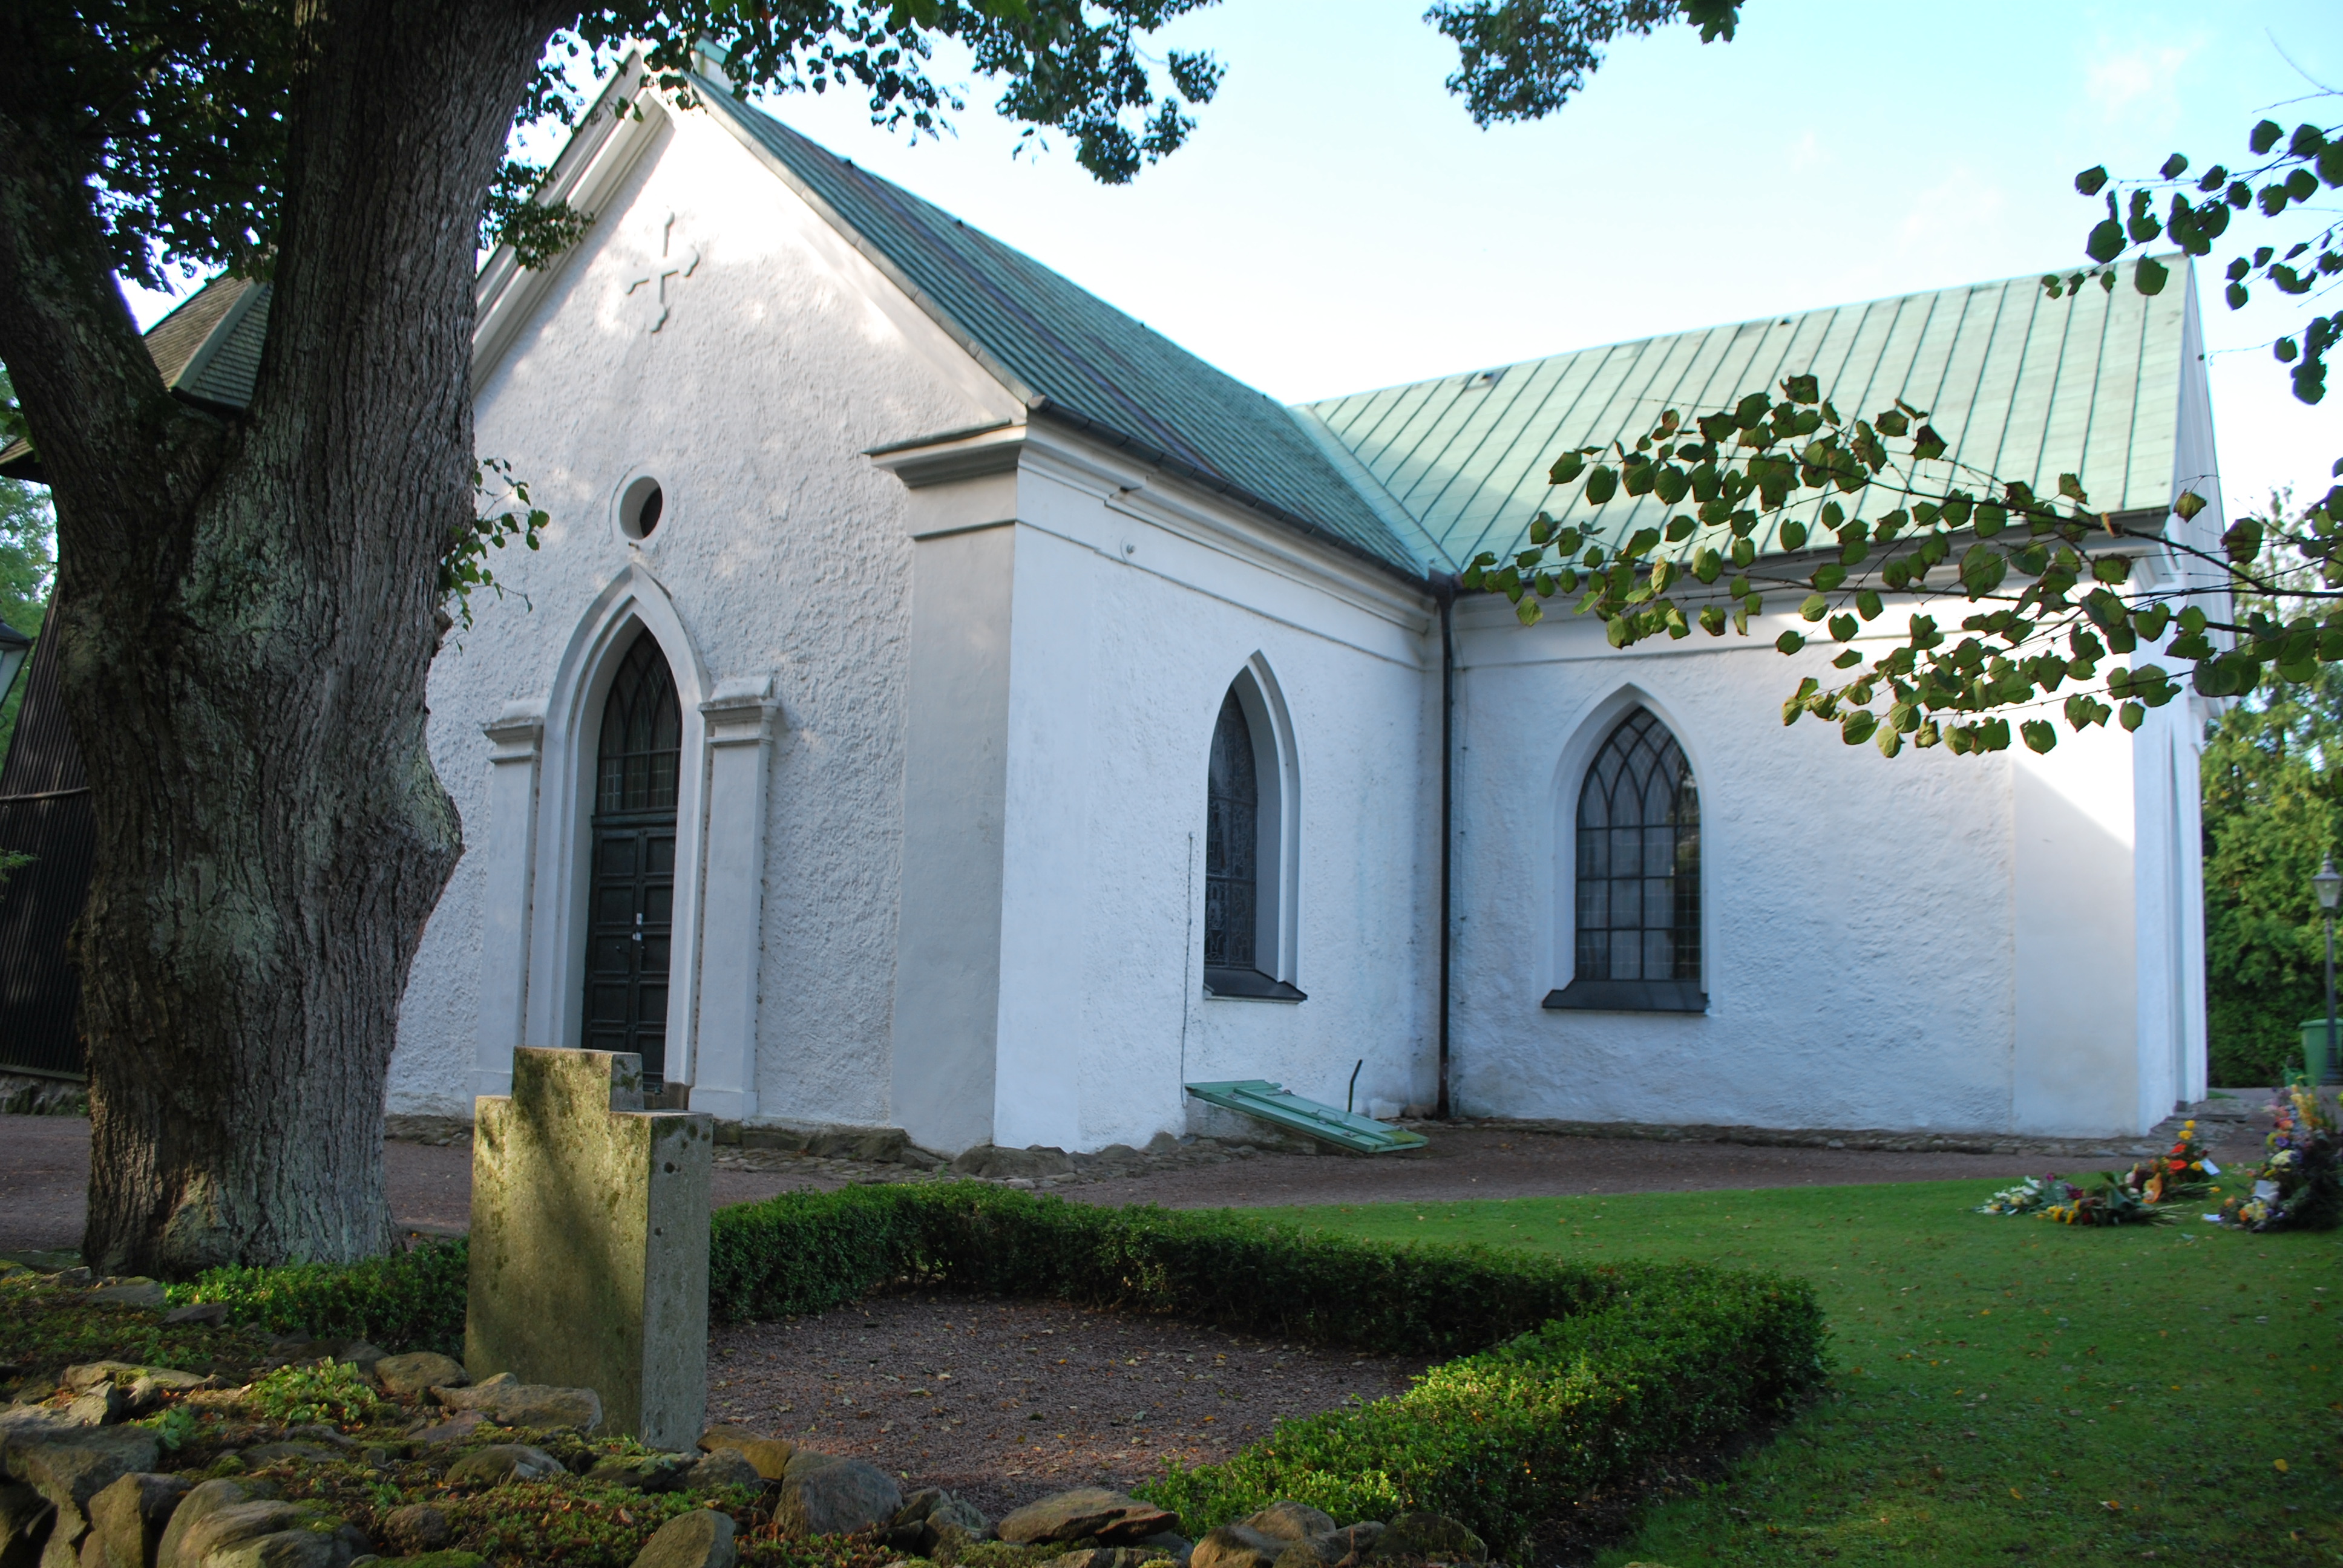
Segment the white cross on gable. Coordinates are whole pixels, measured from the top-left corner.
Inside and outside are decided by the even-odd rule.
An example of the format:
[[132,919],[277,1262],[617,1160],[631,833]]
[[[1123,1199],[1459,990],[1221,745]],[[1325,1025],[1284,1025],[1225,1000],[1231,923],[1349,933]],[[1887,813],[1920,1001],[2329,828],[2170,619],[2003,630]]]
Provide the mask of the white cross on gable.
[[660,262],[646,275],[630,280],[624,293],[631,297],[639,288],[652,288],[656,311],[648,328],[651,334],[659,332],[670,316],[671,305],[669,296],[669,279],[691,277],[701,259],[698,247],[686,246],[680,255],[676,252],[673,232],[677,216],[669,211],[661,226]]

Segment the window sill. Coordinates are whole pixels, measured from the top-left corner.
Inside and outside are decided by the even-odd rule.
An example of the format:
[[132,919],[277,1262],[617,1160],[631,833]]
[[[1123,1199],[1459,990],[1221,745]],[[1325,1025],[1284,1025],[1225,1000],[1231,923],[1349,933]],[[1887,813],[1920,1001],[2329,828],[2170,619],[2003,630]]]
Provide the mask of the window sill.
[[1215,999],[1272,1001],[1293,1003],[1307,1000],[1306,995],[1292,985],[1253,970],[1207,968],[1204,974],[1205,996]]
[[1708,1000],[1696,980],[1574,980],[1565,988],[1550,991],[1541,1005],[1547,1010],[1594,1010],[1621,1012],[1705,1013]]

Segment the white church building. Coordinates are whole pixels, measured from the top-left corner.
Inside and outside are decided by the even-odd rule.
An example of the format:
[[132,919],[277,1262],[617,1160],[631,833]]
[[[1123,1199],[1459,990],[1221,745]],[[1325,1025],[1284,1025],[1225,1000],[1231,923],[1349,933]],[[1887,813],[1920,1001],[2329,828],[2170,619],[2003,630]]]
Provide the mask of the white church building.
[[[539,551],[509,550],[437,659],[430,689],[433,759],[460,807],[468,847],[414,961],[388,1091],[393,1112],[468,1114],[474,1095],[505,1091],[516,1045],[639,1050],[676,1102],[749,1123],[892,1127],[946,1154],[985,1142],[1093,1149],[1190,1127],[1186,1082],[1267,1078],[1318,1100],[1432,1105],[1487,1116],[2101,1136],[2142,1132],[2206,1086],[2196,699],[2032,753],[1882,755],[1813,721],[1785,729],[1780,702],[1823,653],[1785,658],[1764,634],[1607,647],[1600,625],[1559,612],[1524,630],[1502,598],[1463,594],[1443,621],[1442,585],[1479,550],[1514,548],[1542,506],[1554,455],[1813,371],[1843,410],[1914,402],[1972,463],[2053,489],[2061,470],[2152,535],[2182,482],[2218,496],[2193,286],[2051,300],[2023,278],[1584,350],[1290,408],[1246,387],[1029,258],[709,86],[690,110],[626,75],[641,118],[597,115],[559,159],[550,187],[595,218],[576,249],[544,272],[494,256],[481,273],[476,375],[479,451],[508,462],[552,518]],[[2188,567],[2150,538],[2135,579],[2185,586]]]

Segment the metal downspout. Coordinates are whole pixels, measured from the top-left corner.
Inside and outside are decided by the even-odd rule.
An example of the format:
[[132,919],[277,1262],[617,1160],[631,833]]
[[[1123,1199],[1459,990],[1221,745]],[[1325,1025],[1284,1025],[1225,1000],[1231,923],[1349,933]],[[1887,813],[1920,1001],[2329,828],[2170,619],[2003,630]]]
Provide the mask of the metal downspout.
[[1440,794],[1440,865],[1438,988],[1438,1069],[1437,1117],[1444,1121],[1452,1115],[1450,1089],[1453,844],[1453,703],[1455,666],[1452,611],[1459,580],[1453,575],[1434,574],[1430,585],[1439,608],[1442,645],[1441,775]]

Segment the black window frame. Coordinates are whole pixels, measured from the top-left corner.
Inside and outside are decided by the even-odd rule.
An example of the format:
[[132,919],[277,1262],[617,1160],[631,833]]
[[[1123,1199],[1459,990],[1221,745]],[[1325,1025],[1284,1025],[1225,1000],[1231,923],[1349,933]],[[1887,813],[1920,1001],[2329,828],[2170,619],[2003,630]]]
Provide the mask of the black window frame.
[[[1205,879],[1204,992],[1208,997],[1296,1002],[1307,1000],[1305,992],[1263,970],[1260,960],[1265,941],[1273,953],[1277,934],[1262,930],[1260,887],[1262,879],[1282,876],[1282,858],[1262,841],[1262,790],[1282,789],[1274,770],[1263,780],[1263,759],[1237,683],[1231,684],[1216,719],[1208,768]],[[1290,807],[1281,793],[1275,803],[1281,817]]]
[[[1573,819],[1573,876],[1569,905],[1574,979],[1544,998],[1546,1010],[1704,1013],[1705,1010],[1698,788],[1688,759],[1668,725],[1640,703],[1613,725],[1584,770]],[[1664,950],[1668,974],[1652,975],[1653,958]],[[1635,856],[1634,872],[1619,874],[1621,854]],[[1665,920],[1650,919],[1658,898],[1666,901]],[[1622,962],[1621,938],[1633,940],[1632,957]],[[1669,869],[1654,875],[1654,854]]]

